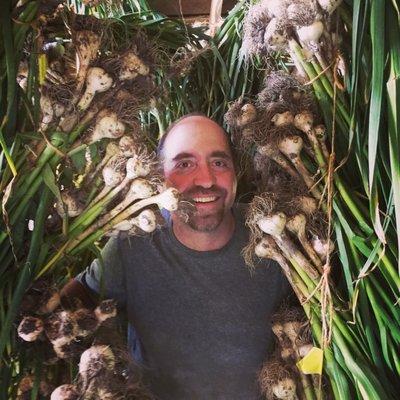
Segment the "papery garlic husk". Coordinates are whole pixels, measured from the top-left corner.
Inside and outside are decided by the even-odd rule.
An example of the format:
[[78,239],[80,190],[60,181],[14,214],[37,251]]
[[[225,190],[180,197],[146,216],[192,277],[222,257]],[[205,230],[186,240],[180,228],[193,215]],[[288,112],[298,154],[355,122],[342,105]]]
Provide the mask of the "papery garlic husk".
[[89,139],[89,144],[96,142],[105,138],[114,139],[120,138],[124,134],[125,130],[125,124],[119,120],[118,116],[115,112],[107,111],[100,117],[96,123],[92,133]]
[[312,349],[313,348],[313,344],[311,343],[307,343],[309,344],[304,344],[298,347],[298,353],[300,358],[304,358]]
[[58,387],[51,393],[50,400],[78,400],[80,395],[78,389],[75,385],[69,384],[65,384]]
[[88,108],[96,93],[101,93],[106,91],[112,87],[113,81],[112,77],[103,69],[98,67],[91,67],[88,71],[86,78],[86,86],[85,91],[77,105],[78,110],[83,111]]
[[149,74],[150,70],[148,66],[142,61],[134,51],[128,51],[122,56],[121,61],[121,67],[119,72],[119,76],[118,76],[121,81],[130,80],[134,79],[139,75],[145,76]]
[[109,300],[104,300],[95,308],[94,312],[97,319],[99,323],[101,323],[110,318],[116,317],[117,313],[117,306],[116,301],[112,299],[107,299]]
[[44,329],[44,325],[42,320],[38,318],[31,316],[27,316],[22,319],[19,325],[17,331],[19,336],[25,341],[31,342],[37,340],[39,336],[40,336]]

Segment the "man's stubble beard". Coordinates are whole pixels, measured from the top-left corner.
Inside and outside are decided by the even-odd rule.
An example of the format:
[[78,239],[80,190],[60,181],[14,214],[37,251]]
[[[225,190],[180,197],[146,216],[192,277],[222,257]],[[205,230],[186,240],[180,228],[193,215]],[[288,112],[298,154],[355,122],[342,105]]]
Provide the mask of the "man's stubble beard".
[[213,232],[219,227],[222,222],[224,218],[225,212],[224,208],[222,208],[215,213],[208,215],[200,216],[202,215],[197,215],[197,211],[192,212],[187,215],[188,219],[184,222],[188,225],[194,230],[200,232]]

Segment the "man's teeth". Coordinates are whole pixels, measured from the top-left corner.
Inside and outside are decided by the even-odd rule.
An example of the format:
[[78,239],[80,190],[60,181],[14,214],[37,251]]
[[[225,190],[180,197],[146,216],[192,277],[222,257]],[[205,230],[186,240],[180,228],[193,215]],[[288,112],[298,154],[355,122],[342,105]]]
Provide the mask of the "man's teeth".
[[207,197],[197,198],[193,198],[193,201],[198,202],[204,203],[209,202],[215,201],[218,198],[215,196],[211,197]]

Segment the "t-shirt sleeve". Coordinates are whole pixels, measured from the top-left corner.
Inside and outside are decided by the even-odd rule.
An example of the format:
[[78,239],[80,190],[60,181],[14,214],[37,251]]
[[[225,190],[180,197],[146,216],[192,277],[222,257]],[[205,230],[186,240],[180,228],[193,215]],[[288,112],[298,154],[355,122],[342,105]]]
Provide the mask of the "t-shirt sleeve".
[[93,261],[90,266],[86,268],[83,272],[77,275],[75,279],[97,293],[103,298],[112,298],[116,300],[121,307],[125,306],[126,302],[126,285],[124,265],[120,248],[120,239],[117,237],[109,239],[109,240],[101,251],[101,256]]

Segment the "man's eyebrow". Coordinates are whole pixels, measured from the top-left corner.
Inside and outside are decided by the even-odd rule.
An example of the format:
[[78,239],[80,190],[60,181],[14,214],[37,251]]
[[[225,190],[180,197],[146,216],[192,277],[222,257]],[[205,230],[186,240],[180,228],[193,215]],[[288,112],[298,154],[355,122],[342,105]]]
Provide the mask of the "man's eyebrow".
[[194,155],[188,152],[181,152],[183,153],[179,153],[171,160],[176,161],[178,161],[184,159],[190,158],[194,158]]
[[233,159],[232,158],[227,152],[223,151],[215,151],[211,153],[210,157],[214,157],[221,158],[229,160]]

